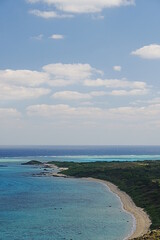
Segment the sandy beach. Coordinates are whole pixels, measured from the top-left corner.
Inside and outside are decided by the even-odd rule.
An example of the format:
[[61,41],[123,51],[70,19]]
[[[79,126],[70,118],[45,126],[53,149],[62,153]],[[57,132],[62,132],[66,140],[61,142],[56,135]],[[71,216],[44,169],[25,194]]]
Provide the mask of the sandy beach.
[[141,208],[137,207],[129,195],[122,191],[115,185],[110,182],[102,180],[91,178],[86,178],[84,179],[91,181],[95,181],[104,184],[114,193],[119,196],[120,199],[123,205],[124,210],[125,210],[133,215],[136,221],[136,225],[134,231],[131,236],[128,237],[128,239],[132,239],[138,237],[139,237],[147,233],[150,227],[151,223],[151,221],[149,217],[145,211]]

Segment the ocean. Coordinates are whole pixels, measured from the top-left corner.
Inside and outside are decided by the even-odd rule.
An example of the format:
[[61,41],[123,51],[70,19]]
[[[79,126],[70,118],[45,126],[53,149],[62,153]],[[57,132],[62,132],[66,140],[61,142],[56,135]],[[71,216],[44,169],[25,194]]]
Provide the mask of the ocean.
[[160,160],[160,147],[156,146],[143,146],[139,147],[123,146],[84,146],[79,146],[71,147],[65,146],[61,147],[53,146],[19,147],[0,147],[0,240],[24,240],[90,240],[122,240],[131,234],[135,223],[133,217],[122,209],[122,205],[120,199],[105,186],[103,184],[80,179],[69,179],[50,177],[34,177],[33,174],[43,170],[32,166],[24,166],[20,164],[32,159],[36,159],[42,161],[54,160],[63,161],[77,161],[81,162],[88,161],[109,161]]

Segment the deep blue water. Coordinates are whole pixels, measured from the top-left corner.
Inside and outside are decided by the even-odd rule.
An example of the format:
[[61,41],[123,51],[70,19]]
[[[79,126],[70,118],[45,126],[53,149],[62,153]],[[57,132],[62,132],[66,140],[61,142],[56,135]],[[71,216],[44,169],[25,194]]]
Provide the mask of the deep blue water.
[[159,155],[160,157],[160,146],[16,146],[12,147],[8,146],[0,146],[0,157],[17,157],[38,156],[79,156],[86,155],[91,156],[95,155],[99,156],[108,155],[108,156],[113,155]]

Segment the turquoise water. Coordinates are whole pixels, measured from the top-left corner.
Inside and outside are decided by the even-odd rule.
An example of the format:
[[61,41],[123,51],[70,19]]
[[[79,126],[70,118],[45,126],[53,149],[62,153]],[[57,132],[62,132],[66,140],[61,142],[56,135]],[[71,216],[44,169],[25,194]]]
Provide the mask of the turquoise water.
[[[47,157],[49,156],[43,157],[37,157],[35,158],[39,160],[43,159],[45,161],[51,160],[56,161],[65,161],[82,162],[88,162],[105,161],[136,161],[153,160],[160,160],[160,155],[98,155],[100,156],[96,155],[92,156],[88,155],[80,156],[53,156]],[[32,158],[34,157],[29,157]]]
[[131,233],[133,225],[133,219],[131,215],[123,211],[121,203],[118,197],[109,191],[107,187],[99,183],[76,179],[68,179],[49,177],[33,177],[32,174],[40,171],[38,168],[19,165],[21,161],[25,161],[29,158],[1,158],[0,169],[0,240],[19,240],[23,239],[28,240],[80,240],[121,240]]
[[44,161],[42,162],[53,161],[64,161],[83,162],[88,162],[105,161],[109,162],[110,161],[131,161],[129,162],[136,161],[155,160],[160,160],[160,155],[91,155],[93,156],[87,155],[81,155],[77,156],[71,155],[68,155],[64,156],[37,156],[19,157],[0,157],[0,164],[3,163],[23,162],[35,159],[35,160]]

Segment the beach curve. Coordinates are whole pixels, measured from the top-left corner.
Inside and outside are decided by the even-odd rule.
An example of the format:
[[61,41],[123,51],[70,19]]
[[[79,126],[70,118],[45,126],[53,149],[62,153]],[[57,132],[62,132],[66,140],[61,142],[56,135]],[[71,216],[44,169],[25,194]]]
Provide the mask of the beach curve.
[[[133,230],[131,233],[131,235],[126,237],[125,240],[128,240],[143,236],[144,235],[150,230],[150,227],[152,223],[150,219],[148,214],[141,208],[136,206],[131,197],[125,192],[121,190],[114,184],[108,181],[90,177],[86,178],[79,178],[89,181],[94,181],[102,184],[109,188],[110,191],[118,196],[122,204],[122,206],[124,210],[132,215],[134,220],[135,220],[135,226],[133,226]],[[75,178],[64,174],[61,173],[62,171],[68,169],[66,168],[60,168],[53,164],[50,166],[54,169],[56,169],[56,173],[54,173],[48,174],[55,177],[60,177]]]
[[115,185],[112,183],[107,181],[94,178],[82,178],[90,181],[95,181],[104,184],[109,188],[111,192],[115,193],[120,199],[122,203],[123,207],[123,209],[133,215],[136,221],[136,224],[134,230],[131,234],[131,235],[127,237],[127,240],[136,238],[142,236],[148,232],[150,228],[151,222],[151,221],[147,213],[141,208],[136,206],[132,199],[129,195],[122,191]]

